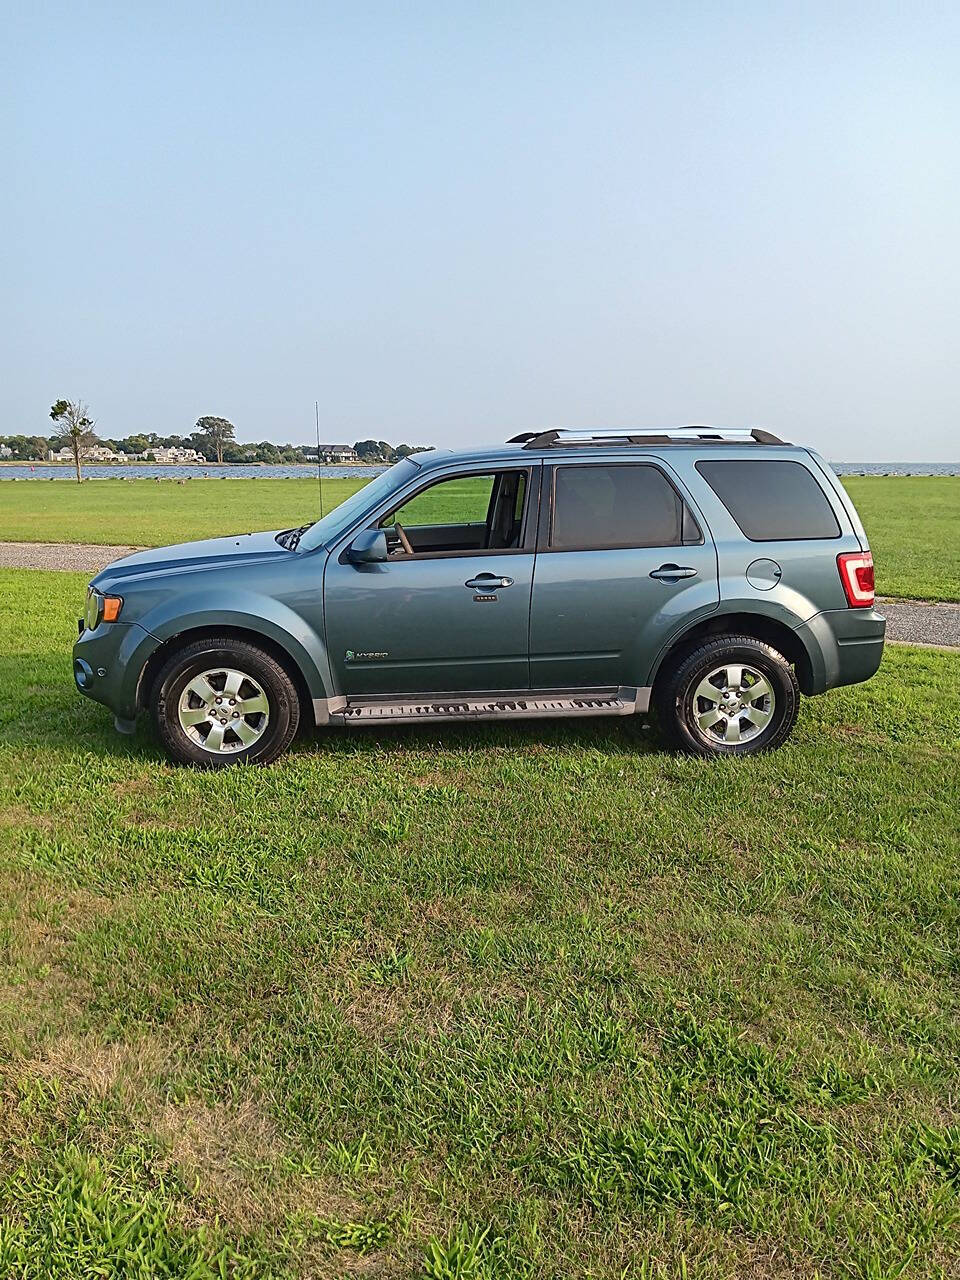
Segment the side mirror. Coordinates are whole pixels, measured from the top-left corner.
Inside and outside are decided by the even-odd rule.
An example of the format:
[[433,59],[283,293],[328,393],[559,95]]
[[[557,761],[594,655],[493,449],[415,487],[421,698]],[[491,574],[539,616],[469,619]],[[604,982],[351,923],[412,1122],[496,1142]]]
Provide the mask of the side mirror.
[[355,564],[382,562],[388,560],[388,553],[386,535],[384,531],[379,529],[367,529],[358,534],[348,548],[348,559]]

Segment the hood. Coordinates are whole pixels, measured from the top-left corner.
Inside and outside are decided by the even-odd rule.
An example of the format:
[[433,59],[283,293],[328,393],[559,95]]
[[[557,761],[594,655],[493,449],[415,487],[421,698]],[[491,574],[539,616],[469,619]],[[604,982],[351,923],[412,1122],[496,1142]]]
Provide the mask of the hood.
[[103,590],[139,578],[213,568],[222,568],[240,564],[252,564],[274,559],[286,560],[295,553],[285,549],[276,542],[276,531],[235,535],[180,544],[138,552],[112,562],[93,579],[93,585]]

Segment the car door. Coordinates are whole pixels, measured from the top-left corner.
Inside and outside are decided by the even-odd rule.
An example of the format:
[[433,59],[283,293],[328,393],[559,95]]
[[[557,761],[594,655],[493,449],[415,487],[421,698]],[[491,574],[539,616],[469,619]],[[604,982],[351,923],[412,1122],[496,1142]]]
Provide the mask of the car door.
[[349,560],[349,542],[331,556],[324,575],[324,611],[328,653],[342,693],[351,696],[401,696],[446,692],[522,691],[529,687],[529,609],[534,560],[539,465],[492,468],[487,464],[428,479],[404,492],[398,509],[382,509],[358,530],[380,527],[388,534],[389,554],[386,561],[356,565]]
[[531,686],[536,689],[643,687],[658,651],[687,622],[718,607],[719,595],[715,548],[674,479],[655,461],[588,461],[563,460],[545,469],[540,538],[531,608]]

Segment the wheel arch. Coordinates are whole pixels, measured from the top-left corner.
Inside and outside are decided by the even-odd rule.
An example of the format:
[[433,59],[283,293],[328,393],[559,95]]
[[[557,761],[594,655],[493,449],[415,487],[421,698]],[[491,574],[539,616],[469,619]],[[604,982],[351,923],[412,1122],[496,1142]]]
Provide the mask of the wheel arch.
[[302,725],[315,723],[315,706],[305,675],[295,656],[277,640],[255,629],[241,626],[205,624],[196,626],[177,632],[161,642],[150,655],[139,676],[136,694],[137,710],[145,709],[156,678],[164,664],[181,649],[196,641],[211,637],[226,637],[256,646],[271,656],[285,671],[292,681],[297,691]]
[[819,655],[811,652],[799,634],[785,622],[765,614],[741,611],[710,615],[698,621],[666,645],[656,660],[649,682],[655,688],[659,680],[705,640],[724,634],[750,635],[780,652],[795,669],[801,691],[807,696],[818,691]]

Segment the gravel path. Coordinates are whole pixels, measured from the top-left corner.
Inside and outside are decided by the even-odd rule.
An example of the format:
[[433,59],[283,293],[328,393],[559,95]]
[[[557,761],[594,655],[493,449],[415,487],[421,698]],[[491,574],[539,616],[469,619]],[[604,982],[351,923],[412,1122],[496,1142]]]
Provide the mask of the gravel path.
[[[877,603],[887,619],[887,639],[893,642],[921,644],[943,647],[960,648],[960,604],[933,604],[924,602],[881,598]],[[0,542],[0,567],[79,571],[95,573],[114,560],[140,549],[132,546],[75,544]]]
[[0,567],[77,571],[96,573],[114,560],[141,549],[131,546],[52,543],[0,542]]
[[877,606],[887,619],[886,637],[889,641],[931,645],[941,647],[960,648],[960,604],[936,604],[927,602],[880,599]]

